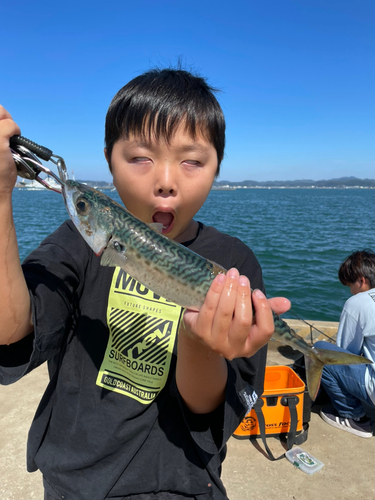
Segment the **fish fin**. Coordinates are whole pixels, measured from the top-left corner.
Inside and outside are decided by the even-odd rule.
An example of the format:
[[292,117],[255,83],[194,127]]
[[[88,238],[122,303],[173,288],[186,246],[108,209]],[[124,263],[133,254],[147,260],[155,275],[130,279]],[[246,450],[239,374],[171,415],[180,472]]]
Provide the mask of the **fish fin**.
[[110,246],[106,248],[102,254],[100,263],[102,266],[115,267],[123,267],[124,264],[126,260],[126,257],[124,253],[121,253],[114,249],[114,248]]
[[312,348],[308,356],[305,354],[306,378],[310,397],[315,401],[319,389],[322,372],[324,365],[361,364],[368,364],[373,363],[362,356],[358,356],[350,353],[325,349],[319,348]]
[[312,400],[315,401],[319,390],[322,372],[324,365],[319,359],[305,355],[306,380],[309,394]]
[[340,365],[343,364],[370,364],[373,362],[364,357],[346,352],[331,350],[320,348],[314,348],[313,346],[312,350],[317,358],[324,364],[336,364]]
[[163,224],[161,223],[153,222],[148,224],[152,229],[161,234],[162,234]]

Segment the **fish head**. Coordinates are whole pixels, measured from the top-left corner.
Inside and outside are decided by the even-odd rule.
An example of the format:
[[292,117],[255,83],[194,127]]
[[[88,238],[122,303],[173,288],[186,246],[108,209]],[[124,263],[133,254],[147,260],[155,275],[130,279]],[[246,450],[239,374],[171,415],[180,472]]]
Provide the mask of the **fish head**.
[[88,186],[72,180],[67,180],[64,185],[63,194],[66,206],[71,219],[78,231],[97,256],[101,255],[111,238],[114,225],[114,219],[112,207],[112,200],[99,191]]

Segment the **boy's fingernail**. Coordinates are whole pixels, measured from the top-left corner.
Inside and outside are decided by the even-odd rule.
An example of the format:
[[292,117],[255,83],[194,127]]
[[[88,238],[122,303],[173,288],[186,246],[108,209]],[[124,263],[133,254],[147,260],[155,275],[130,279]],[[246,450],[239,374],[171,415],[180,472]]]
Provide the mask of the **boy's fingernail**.
[[219,284],[221,284],[225,282],[226,278],[224,274],[218,274],[216,277],[216,282]]
[[239,284],[242,286],[249,286],[249,281],[247,277],[245,276],[240,276],[239,280]]
[[238,271],[234,268],[230,269],[227,273],[227,276],[233,279],[237,278],[238,276]]
[[265,296],[261,290],[257,289],[255,290],[253,291],[255,292],[253,292],[257,298],[265,298]]

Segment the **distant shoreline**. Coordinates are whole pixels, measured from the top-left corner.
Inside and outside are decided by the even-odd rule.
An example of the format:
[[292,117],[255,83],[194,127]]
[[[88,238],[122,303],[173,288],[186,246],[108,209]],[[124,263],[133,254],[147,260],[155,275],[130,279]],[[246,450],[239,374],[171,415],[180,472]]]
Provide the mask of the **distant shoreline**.
[[325,180],[318,180],[306,179],[279,181],[255,181],[251,180],[237,181],[231,181],[225,180],[219,181],[215,181],[213,185],[213,189],[237,189],[252,188],[265,189],[276,188],[283,189],[287,188],[310,189],[346,189],[350,188],[363,189],[375,189],[375,179],[361,179],[351,176]]
[[[343,186],[339,187],[321,186],[235,186],[231,187],[221,186],[213,186],[210,191],[234,191],[239,190],[260,189],[265,190],[276,189],[280,190],[284,189],[290,189],[295,190],[299,189],[310,190],[351,190],[355,189],[370,190],[375,189],[375,187],[367,186]],[[39,188],[33,188],[26,185],[22,185],[17,183],[14,188],[30,191],[36,191],[43,190],[43,187]],[[114,186],[97,186],[94,182],[91,187],[93,187],[99,190],[115,191]]]
[[[375,189],[375,179],[361,179],[354,177],[343,177],[341,178],[316,181],[309,179],[290,181],[255,181],[251,180],[237,181],[214,181],[212,190],[227,191],[241,189]],[[79,180],[77,181],[100,190],[115,190],[114,184],[104,181]],[[19,188],[32,189],[28,185],[27,181],[19,181],[15,186]]]
[[291,186],[285,185],[287,186],[232,186],[228,187],[224,186],[213,186],[210,190],[219,191],[229,191],[249,189],[375,189],[375,186],[315,186]]

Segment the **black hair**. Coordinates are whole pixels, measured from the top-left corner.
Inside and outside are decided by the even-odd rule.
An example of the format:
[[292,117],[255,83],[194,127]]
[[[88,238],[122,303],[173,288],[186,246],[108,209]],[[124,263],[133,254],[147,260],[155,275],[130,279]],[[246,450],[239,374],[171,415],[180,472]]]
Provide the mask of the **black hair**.
[[162,138],[169,142],[180,123],[184,121],[187,130],[194,139],[199,131],[216,149],[218,161],[217,176],[224,155],[225,141],[225,119],[221,108],[214,94],[217,90],[210,86],[204,78],[181,69],[153,69],[135,78],[119,90],[111,102],[106,116],[105,129],[105,145],[110,168],[111,155],[114,143],[122,137],[127,138],[132,134],[141,136],[148,139],[152,136],[158,140]]
[[355,282],[362,277],[367,278],[369,281],[371,288],[375,288],[375,253],[370,249],[365,249],[363,250],[354,252],[348,257],[345,260],[340,266],[338,274],[340,282],[344,285],[347,286]]

